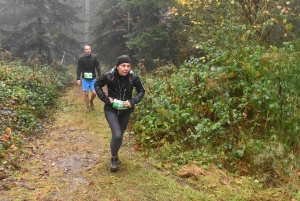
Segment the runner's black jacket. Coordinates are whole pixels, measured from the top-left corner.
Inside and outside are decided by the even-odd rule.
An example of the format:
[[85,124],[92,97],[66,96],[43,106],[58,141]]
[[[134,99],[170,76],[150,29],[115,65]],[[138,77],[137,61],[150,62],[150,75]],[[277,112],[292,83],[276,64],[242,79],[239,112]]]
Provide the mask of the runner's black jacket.
[[[93,75],[92,79],[95,79],[96,77],[96,70],[99,78],[101,74],[100,67],[100,63],[98,59],[95,54],[89,54],[91,55],[87,56],[85,54],[79,57],[81,58],[78,59],[77,70],[77,80],[80,80],[80,76],[82,73],[82,78],[84,78],[84,73],[87,72],[91,72]],[[89,78],[88,80],[90,80]]]
[[[117,114],[121,114],[125,112],[133,112],[135,104],[139,103],[145,94],[145,90],[141,82],[139,77],[131,69],[127,76],[120,76],[118,73],[116,68],[113,68],[112,70],[101,75],[96,81],[94,85],[97,96],[102,100],[105,104],[104,108],[113,111]],[[124,110],[118,110],[113,108],[108,97],[119,100],[124,101],[128,100],[132,107],[128,109]],[[107,85],[107,91],[108,95],[106,95],[102,88],[102,87]],[[132,98],[133,88],[137,91],[136,95]]]

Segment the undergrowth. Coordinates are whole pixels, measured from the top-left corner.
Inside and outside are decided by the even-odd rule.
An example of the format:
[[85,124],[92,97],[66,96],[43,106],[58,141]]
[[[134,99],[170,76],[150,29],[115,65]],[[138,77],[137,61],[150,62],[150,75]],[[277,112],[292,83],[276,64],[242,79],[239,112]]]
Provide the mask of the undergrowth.
[[1,59],[0,64],[0,129],[1,136],[0,143],[0,159],[1,177],[5,177],[5,175],[9,173],[8,169],[13,169],[18,168],[17,162],[18,156],[23,153],[19,148],[25,139],[26,140],[45,134],[47,125],[52,121],[53,115],[58,107],[58,101],[61,91],[69,85],[72,77],[66,68],[61,66],[56,62],[54,62],[50,65],[43,65],[38,58],[25,63],[17,59],[13,59],[10,52],[5,51],[0,54]]
[[175,163],[179,166],[194,163],[202,167],[207,168],[213,165],[218,168],[223,169],[235,174],[257,178],[262,178],[263,188],[270,188],[281,187],[290,185],[289,191],[291,196],[296,193],[299,188],[299,169],[300,165],[299,136],[299,64],[299,43],[285,43],[279,48],[273,47],[267,48],[260,46],[250,46],[244,47],[250,54],[246,55],[243,48],[239,54],[244,54],[243,60],[237,60],[225,50],[218,50],[217,54],[212,53],[205,58],[192,58],[178,68],[170,65],[159,68],[151,75],[147,75],[143,80],[147,92],[143,100],[137,107],[135,115],[135,133],[140,143],[145,155],[157,154],[155,158],[163,163]]

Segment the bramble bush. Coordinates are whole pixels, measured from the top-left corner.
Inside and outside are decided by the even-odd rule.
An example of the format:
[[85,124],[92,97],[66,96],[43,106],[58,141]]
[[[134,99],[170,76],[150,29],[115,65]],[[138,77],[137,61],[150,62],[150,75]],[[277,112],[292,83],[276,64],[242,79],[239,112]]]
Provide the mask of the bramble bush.
[[[10,53],[6,51],[1,53],[0,70],[0,131],[1,135],[0,148],[1,152],[0,159],[4,165],[16,160],[18,151],[10,147],[11,146],[21,147],[23,137],[28,138],[44,134],[46,125],[51,122],[53,115],[57,108],[59,102],[58,99],[62,90],[66,88],[70,83],[72,76],[64,67],[59,66],[57,62],[53,62],[50,66],[42,65],[38,59],[30,61],[26,64],[17,59],[13,60]],[[9,134],[10,140],[4,139],[6,136],[5,129],[12,130]],[[16,155],[13,158],[7,157],[8,151],[11,155],[14,150]]]
[[300,167],[299,156],[292,154],[299,150],[299,101],[298,97],[299,81],[299,71],[298,67],[300,63],[297,44],[286,43],[280,48],[271,47],[267,49],[258,46],[252,47],[252,54],[242,62],[229,62],[226,58],[226,65],[220,65],[222,58],[217,57],[207,62],[203,63],[200,59],[194,58],[187,62],[178,69],[173,66],[164,66],[143,80],[147,92],[143,100],[138,106],[135,116],[135,133],[143,147],[152,147],[155,151],[161,150],[160,158],[182,164],[189,163],[193,161],[205,166],[214,163],[220,167],[225,167],[232,171],[259,173],[268,172],[275,180],[279,172],[286,174],[293,174],[293,170]]
[[28,62],[29,66],[17,60],[9,62],[6,60],[2,60],[0,71],[1,86],[0,90],[1,112],[1,122],[2,128],[9,127],[16,132],[18,132],[35,135],[43,132],[43,127],[45,120],[49,119],[55,110],[58,102],[59,95],[61,90],[68,86],[72,77],[69,72],[58,65],[55,62],[49,66],[43,65],[42,66],[38,60]]
[[[178,10],[176,17],[188,13],[194,25],[186,27],[186,31],[191,31],[190,42],[200,52],[204,52],[205,56],[198,58],[193,58],[178,67],[170,65],[159,68],[143,80],[146,87],[146,96],[139,105],[135,114],[135,133],[145,151],[144,154],[150,155],[149,146],[157,154],[160,159],[176,163],[180,165],[195,162],[200,165],[207,167],[212,164],[236,173],[252,175],[265,175],[265,185],[274,185],[276,181],[286,181],[284,177],[296,177],[300,165],[299,154],[299,84],[300,44],[287,22],[295,20],[286,7],[271,7],[267,1],[263,1],[261,9],[272,8],[273,10],[260,11],[261,15],[255,16],[253,10],[242,18],[240,12],[242,4],[232,1],[215,2],[206,6],[194,4],[201,1],[194,1],[183,13]],[[280,30],[277,35],[284,34],[283,41],[272,41],[267,44],[264,40],[271,30]],[[206,11],[213,6],[221,15]]]

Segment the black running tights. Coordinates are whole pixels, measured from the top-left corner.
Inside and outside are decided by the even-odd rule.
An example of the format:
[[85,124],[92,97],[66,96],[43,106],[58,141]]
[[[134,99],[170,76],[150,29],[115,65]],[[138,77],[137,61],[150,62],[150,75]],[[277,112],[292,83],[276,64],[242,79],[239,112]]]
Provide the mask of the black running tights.
[[111,129],[112,135],[111,141],[110,143],[111,155],[114,156],[118,156],[118,152],[120,148],[122,143],[123,135],[125,131],[129,121],[130,116],[130,112],[124,113],[120,115],[117,114],[112,111],[108,110],[104,110],[106,119]]

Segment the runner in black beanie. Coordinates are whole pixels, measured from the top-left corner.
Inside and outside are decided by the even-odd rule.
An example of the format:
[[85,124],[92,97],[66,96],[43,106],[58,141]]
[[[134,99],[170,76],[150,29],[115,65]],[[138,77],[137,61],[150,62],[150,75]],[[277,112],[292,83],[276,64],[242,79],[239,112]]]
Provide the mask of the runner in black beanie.
[[[115,172],[118,168],[117,165],[121,163],[118,157],[118,153],[122,143],[123,135],[125,131],[129,121],[130,115],[134,110],[135,105],[139,103],[142,99],[145,93],[145,90],[141,82],[139,77],[131,69],[131,61],[126,55],[122,55],[117,59],[115,68],[108,72],[104,73],[101,77],[97,79],[94,86],[95,86],[96,93],[100,100],[101,100],[105,103],[104,108],[104,113],[107,121],[111,129],[112,135],[110,146],[111,151],[110,170]],[[102,88],[106,85],[107,87],[107,96]],[[133,98],[133,91],[134,87],[137,93]]]
[[116,68],[117,67],[121,64],[123,63],[127,63],[131,64],[131,60],[125,55],[121,55],[123,56],[118,57],[116,64]]

